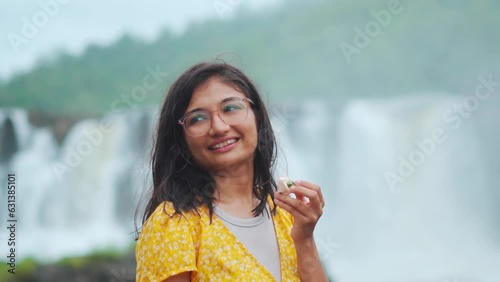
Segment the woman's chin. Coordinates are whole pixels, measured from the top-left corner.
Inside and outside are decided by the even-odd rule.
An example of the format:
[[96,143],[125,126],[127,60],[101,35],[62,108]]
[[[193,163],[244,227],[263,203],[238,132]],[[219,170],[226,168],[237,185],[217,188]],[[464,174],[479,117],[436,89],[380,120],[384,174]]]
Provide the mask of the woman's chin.
[[252,158],[244,158],[240,159],[228,158],[216,158],[218,159],[205,167],[207,167],[209,171],[216,172],[226,172],[232,170],[238,169],[243,166],[243,167],[248,166],[253,166],[253,162]]

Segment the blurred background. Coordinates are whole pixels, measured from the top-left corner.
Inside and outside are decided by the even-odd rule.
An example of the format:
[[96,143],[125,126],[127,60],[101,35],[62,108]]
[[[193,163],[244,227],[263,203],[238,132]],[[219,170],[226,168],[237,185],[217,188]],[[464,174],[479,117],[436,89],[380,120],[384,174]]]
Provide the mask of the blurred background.
[[180,73],[196,62],[221,58],[243,69],[256,83],[267,102],[280,147],[280,160],[276,173],[321,184],[327,203],[315,234],[322,261],[332,281],[432,282],[500,281],[500,123],[500,1],[494,0],[310,0],[273,0],[145,1],[129,3],[114,0],[102,2],[75,0],[29,0],[20,2],[4,1],[0,6],[0,182],[6,187],[8,173],[16,174],[16,275],[9,274],[7,187],[0,191],[0,281],[135,281],[134,212],[150,183],[148,160],[159,105],[167,89]]

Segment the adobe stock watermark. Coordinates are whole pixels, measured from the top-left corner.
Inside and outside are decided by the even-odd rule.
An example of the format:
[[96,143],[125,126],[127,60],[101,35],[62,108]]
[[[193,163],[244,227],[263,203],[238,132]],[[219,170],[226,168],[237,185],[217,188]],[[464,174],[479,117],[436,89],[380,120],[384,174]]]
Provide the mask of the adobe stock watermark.
[[363,49],[367,47],[371,44],[372,40],[379,36],[384,28],[386,28],[392,21],[393,17],[400,14],[404,9],[403,4],[398,0],[390,0],[387,4],[386,8],[377,12],[373,10],[370,13],[374,20],[367,22],[363,28],[355,27],[354,32],[353,45],[342,41],[339,46],[346,60],[350,64],[352,60],[352,56],[355,54],[359,55]]
[[[392,191],[395,191],[395,188],[398,183],[404,183],[406,179],[412,176],[415,172],[416,168],[424,164],[427,159],[434,154],[439,144],[443,143],[449,138],[444,128],[438,127],[433,130],[430,137],[423,140],[414,140],[417,149],[413,150],[406,158],[400,155],[398,157],[399,164],[396,172],[390,171],[386,171],[384,174],[386,181]],[[491,74],[486,78],[480,75],[478,78],[479,82],[476,87],[474,93],[463,98],[460,103],[455,103],[452,107],[445,110],[441,117],[454,131],[461,127],[463,120],[469,118],[474,111],[477,110],[481,102],[486,100],[496,93],[496,89],[500,87],[500,82],[493,81],[493,75]]]
[[[103,118],[99,123],[98,128],[94,128],[83,132],[85,138],[79,141],[74,148],[66,149],[65,158],[62,163],[58,162],[52,165],[53,170],[60,182],[64,174],[71,171],[81,164],[84,158],[92,153],[93,149],[101,144],[105,135],[110,134],[115,130],[115,125],[109,116]],[[169,76],[169,73],[163,72],[159,70],[158,64],[155,70],[149,66],[146,67],[147,74],[143,78],[141,84],[134,86],[129,94],[123,94],[114,100],[110,105],[111,112],[115,114],[125,114],[131,110],[137,108],[138,104],[145,100],[150,92],[161,85],[162,80]]]
[[26,17],[21,18],[22,24],[21,29],[19,33],[11,32],[8,33],[7,36],[10,43],[15,52],[18,53],[22,45],[25,45],[39,33],[39,31],[48,25],[49,21],[58,15],[62,6],[66,5],[72,0],[42,0],[37,3],[40,9],[35,12],[30,18]]
[[340,244],[334,242],[332,237],[331,236],[327,236],[325,241],[322,237],[317,238],[316,240],[319,256],[321,261],[324,262],[330,259],[333,255],[335,250],[339,248]]
[[271,105],[267,113],[270,115],[270,121],[273,128],[264,128],[259,131],[259,142],[258,147],[270,145],[268,142],[272,142],[272,140],[267,138],[267,134],[271,131],[275,137],[286,130],[287,125],[289,124],[291,119],[294,118],[294,115],[289,113],[288,106],[284,105],[281,107]]
[[237,7],[241,5],[242,0],[215,0],[213,3],[214,10],[215,10],[218,16],[221,20],[226,21],[232,19],[234,16],[235,11]]
[[135,268],[131,267],[133,268],[122,267],[122,268],[118,270],[119,269],[114,268],[111,270],[111,274],[113,274],[113,278],[109,281],[112,282],[120,282],[135,281],[136,275]]
[[272,105],[270,110],[271,116],[271,123],[273,124],[273,128],[276,133],[279,133],[285,130],[290,121],[290,120],[294,118],[294,115],[289,113],[289,109],[287,105],[282,105],[281,109],[276,106]]
[[326,240],[326,241],[321,238],[315,238],[316,243],[316,247],[318,251],[319,257],[319,261],[322,265],[318,265],[318,259],[314,256],[308,256],[303,259],[303,267],[312,271],[321,271],[320,267],[326,263],[333,255],[335,249],[339,248],[340,245],[333,242],[329,235]]

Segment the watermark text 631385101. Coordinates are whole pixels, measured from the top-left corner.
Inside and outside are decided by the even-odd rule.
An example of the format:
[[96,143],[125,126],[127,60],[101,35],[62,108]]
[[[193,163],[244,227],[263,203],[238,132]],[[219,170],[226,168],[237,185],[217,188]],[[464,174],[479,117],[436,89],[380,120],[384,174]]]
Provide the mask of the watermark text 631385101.
[[16,173],[9,173],[7,177],[7,225],[8,235],[6,240],[8,253],[6,257],[7,259],[7,264],[9,267],[7,271],[12,274],[15,274],[16,270],[16,230],[17,226],[16,207]]

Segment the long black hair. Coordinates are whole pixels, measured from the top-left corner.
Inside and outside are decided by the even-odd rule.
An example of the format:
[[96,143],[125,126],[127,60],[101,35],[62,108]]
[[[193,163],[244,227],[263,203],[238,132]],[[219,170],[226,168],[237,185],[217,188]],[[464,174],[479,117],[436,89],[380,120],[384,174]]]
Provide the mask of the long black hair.
[[[273,192],[276,188],[276,184],[273,178],[273,172],[276,160],[276,141],[268,114],[260,95],[251,80],[239,69],[224,62],[207,62],[197,64],[191,67],[180,76],[171,86],[164,100],[159,117],[151,157],[153,185],[152,193],[142,217],[143,224],[160,204],[165,201],[172,202],[176,213],[182,214],[183,212],[192,211],[198,212],[198,207],[204,205],[208,207],[211,218],[213,211],[214,193],[217,187],[210,171],[206,171],[195,164],[185,141],[183,127],[177,123],[178,119],[183,116],[190,102],[194,90],[213,76],[219,78],[225,83],[234,87],[248,98],[253,101],[252,109],[256,117],[258,136],[257,148],[254,154],[254,177],[253,194],[261,201],[253,211],[255,216],[262,214],[265,208],[267,199],[270,196],[274,202]],[[272,212],[274,213],[276,207],[273,203]]]

